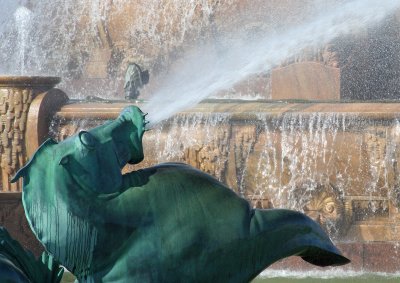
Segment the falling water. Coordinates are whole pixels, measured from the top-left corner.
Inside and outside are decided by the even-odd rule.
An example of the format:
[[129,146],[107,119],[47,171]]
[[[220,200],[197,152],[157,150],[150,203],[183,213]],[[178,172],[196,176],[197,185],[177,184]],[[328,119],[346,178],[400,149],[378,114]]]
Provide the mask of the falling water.
[[[337,36],[356,33],[378,23],[399,6],[399,1],[358,0],[348,1],[326,1],[312,0],[304,1],[305,8],[297,1],[291,4],[293,11],[289,9],[284,16],[279,16],[279,4],[258,2],[257,11],[249,11],[247,15],[234,15],[238,0],[220,1],[193,0],[189,1],[153,0],[129,5],[127,0],[109,1],[58,0],[54,1],[38,1],[33,4],[20,4],[19,11],[31,11],[28,17],[17,17],[25,22],[29,17],[31,25],[16,24],[16,18],[0,14],[0,39],[2,43],[0,47],[0,72],[7,74],[20,74],[22,56],[25,62],[22,66],[25,73],[40,75],[57,75],[63,78],[62,88],[72,97],[82,98],[91,95],[122,98],[121,87],[123,83],[123,75],[127,61],[141,61],[145,67],[150,68],[152,77],[146,98],[152,99],[146,107],[153,111],[151,120],[154,124],[169,117],[173,114],[223,90],[229,89],[252,74],[265,74],[288,56],[292,56],[306,47],[317,47],[328,43]],[[14,15],[18,6],[13,0],[3,0],[1,6]],[[167,76],[156,77],[162,72],[168,72]],[[132,9],[123,14],[122,9]],[[258,12],[257,20],[253,17]],[[252,8],[249,4],[245,9]],[[182,57],[185,50],[186,57]],[[123,17],[120,21],[114,20]]]
[[[354,216],[356,221],[388,217],[388,201],[396,204],[400,201],[396,177],[399,171],[394,162],[400,158],[397,150],[400,139],[400,124],[396,119],[385,122],[347,113],[283,113],[279,115],[268,113],[258,113],[244,124],[230,113],[220,113],[202,114],[194,112],[175,116],[166,123],[162,123],[145,137],[146,155],[153,163],[142,165],[147,166],[158,162],[178,161],[188,163],[214,176],[246,198],[255,206],[266,208],[271,207],[283,207],[303,211],[320,211],[323,216],[322,223],[333,238],[342,239],[346,230],[346,197],[356,195],[361,197],[353,201],[353,205],[361,205],[366,214]],[[328,209],[334,207],[333,212]]]
[[[24,66],[25,72],[34,75],[55,75],[63,78],[63,82],[60,86],[67,91],[70,97],[79,98],[94,95],[110,98],[115,97],[117,89],[123,84],[123,77],[127,62],[140,60],[145,61],[152,70],[152,75],[160,71],[156,67],[168,65],[170,59],[168,54],[176,49],[180,49],[189,36],[197,37],[209,24],[209,18],[213,12],[212,4],[203,0],[183,1],[159,0],[137,1],[118,0],[114,1],[58,0],[30,1],[0,0],[4,12],[0,13],[0,63],[0,74],[19,75],[20,50],[24,50],[24,55],[28,61]],[[87,74],[91,63],[95,65],[94,69],[98,69],[102,59],[108,56],[109,64],[105,63],[104,70],[105,74],[99,77]],[[97,79],[96,83],[104,83],[101,88],[95,89],[84,84],[74,87],[76,80]],[[8,15],[27,10],[33,12],[29,16],[31,25],[21,25],[22,20],[25,24],[27,19],[20,13],[18,19]],[[20,41],[22,33],[29,46]],[[202,15],[194,15],[197,11]],[[31,48],[35,49],[33,54]]]
[[19,72],[22,76],[26,74],[25,66],[27,57],[27,50],[29,46],[29,34],[31,33],[32,25],[31,27],[32,19],[32,12],[24,6],[19,6],[14,14],[15,21],[17,30],[17,39],[19,43],[17,47],[18,49],[17,53],[19,62],[18,66]]

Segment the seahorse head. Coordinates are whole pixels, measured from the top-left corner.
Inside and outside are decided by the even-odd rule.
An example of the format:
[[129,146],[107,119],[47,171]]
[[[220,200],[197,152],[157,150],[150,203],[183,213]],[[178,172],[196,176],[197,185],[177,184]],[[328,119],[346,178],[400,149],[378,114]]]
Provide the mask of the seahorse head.
[[77,134],[60,142],[49,139],[40,146],[27,164],[17,172],[12,181],[14,182],[23,176],[23,203],[29,224],[37,237],[44,245],[48,251],[66,267],[77,274],[89,272],[85,269],[90,267],[97,240],[96,215],[96,205],[100,207],[96,200],[99,195],[117,192],[122,184],[122,178],[121,169],[128,163],[138,163],[144,159],[142,140],[145,129],[145,116],[139,108],[134,106],[129,106],[122,111],[118,118],[103,125]]

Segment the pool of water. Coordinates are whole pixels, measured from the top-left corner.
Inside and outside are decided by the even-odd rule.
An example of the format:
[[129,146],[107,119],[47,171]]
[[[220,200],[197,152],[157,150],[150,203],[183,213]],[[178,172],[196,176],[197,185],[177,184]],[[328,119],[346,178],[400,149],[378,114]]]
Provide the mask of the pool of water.
[[324,279],[318,278],[301,278],[303,279],[293,278],[280,277],[272,278],[258,278],[252,281],[252,283],[318,283],[362,283],[360,282],[367,283],[397,283],[400,281],[400,277],[396,278],[388,278],[384,276],[362,276],[358,277],[349,277]]
[[400,278],[395,279],[394,277],[390,279],[385,277],[380,277],[370,276],[372,277],[349,278],[333,278],[329,279],[311,278],[298,279],[290,278],[271,278],[257,279],[252,281],[252,283],[318,283],[362,283],[360,282],[367,283],[390,283],[394,282],[399,283]]
[[274,270],[266,270],[251,283],[307,283],[346,283],[382,283],[380,282],[389,283],[400,282],[400,273],[396,274],[380,273],[374,273],[350,271],[337,269],[331,269],[333,270],[317,271],[296,271]]
[[[400,282],[400,273],[396,274],[374,273],[356,272],[335,270],[337,271],[301,272],[294,272],[278,270],[273,270],[271,271],[267,270],[250,283],[322,283],[387,283],[396,283]],[[73,283],[75,279],[69,272],[65,272],[62,283]]]

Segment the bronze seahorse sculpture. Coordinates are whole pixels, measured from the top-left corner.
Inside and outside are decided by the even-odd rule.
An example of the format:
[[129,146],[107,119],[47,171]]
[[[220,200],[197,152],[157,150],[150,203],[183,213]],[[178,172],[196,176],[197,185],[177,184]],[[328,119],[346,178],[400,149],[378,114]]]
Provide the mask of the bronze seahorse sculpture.
[[184,164],[167,163],[121,175],[121,169],[128,163],[140,163],[143,159],[142,137],[145,131],[145,118],[140,109],[133,105],[124,109],[117,119],[88,131],[84,131],[59,143],[49,139],[37,151],[26,166],[19,171],[13,180],[24,177],[23,202],[29,223],[37,237],[51,254],[77,277],[82,282],[248,282],[271,264],[285,257],[296,255],[313,264],[321,266],[346,264],[350,261],[338,251],[318,224],[302,213],[283,209],[260,210],[251,208],[247,202],[212,176]]

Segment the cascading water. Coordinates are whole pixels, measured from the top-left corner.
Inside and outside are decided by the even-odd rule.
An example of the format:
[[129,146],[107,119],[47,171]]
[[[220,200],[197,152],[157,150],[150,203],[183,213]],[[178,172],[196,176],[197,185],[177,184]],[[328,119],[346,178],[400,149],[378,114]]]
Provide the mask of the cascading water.
[[[316,112],[307,113],[303,112],[281,113],[277,115],[266,111],[256,112],[254,118],[237,118],[230,112],[201,113],[197,112],[183,113],[160,125],[145,136],[146,154],[145,166],[170,161],[179,161],[188,163],[214,176],[231,187],[258,207],[285,207],[306,212],[317,219],[329,231],[331,236],[339,240],[352,240],[355,236],[346,229],[353,222],[377,219],[389,219],[394,212],[389,212],[389,202],[396,208],[399,204],[398,177],[399,172],[397,167],[400,123],[398,119],[379,119],[354,113]],[[54,124],[52,133],[55,138],[62,139],[78,131],[95,126],[97,122],[84,120],[65,124],[63,120],[56,120]],[[352,213],[353,208],[359,212]]]
[[[352,202],[362,205],[366,215],[359,215],[357,221],[389,215],[388,201],[398,203],[394,176],[400,173],[393,164],[393,160],[397,160],[398,134],[398,121],[394,120],[384,126],[391,130],[381,134],[382,122],[352,114],[324,113],[291,113],[274,116],[267,113],[259,113],[256,118],[247,122],[250,126],[240,128],[241,123],[225,113],[216,113],[209,117],[199,115],[177,116],[172,120],[156,129],[148,137],[145,144],[152,145],[150,151],[157,152],[154,162],[169,161],[180,161],[187,162],[215,176],[232,187],[256,206],[265,207],[285,207],[302,211],[316,217],[335,239],[352,239],[352,235],[347,234],[346,221],[353,221],[346,218],[349,209],[347,199],[348,195],[364,195],[362,199]],[[366,133],[356,135],[352,133],[361,131]]]
[[18,48],[17,57],[20,61],[18,65],[17,69],[19,69],[20,74],[25,75],[26,73],[25,67],[27,56],[27,50],[29,47],[29,35],[31,32],[32,16],[32,12],[24,6],[19,6],[13,15],[15,20],[17,31],[17,40],[19,43]]
[[[155,0],[133,3],[125,0],[109,1],[86,1],[82,0],[68,1],[62,0],[29,2],[24,1],[2,0],[1,5],[7,13],[0,15],[0,38],[2,42],[0,48],[1,74],[22,75],[17,65],[20,60],[20,51],[28,60],[25,65],[25,72],[37,75],[57,75],[63,77],[64,82],[61,86],[77,98],[93,95],[105,97],[117,97],[115,92],[123,82],[123,75],[128,61],[144,61],[153,74],[159,72],[157,66],[165,66],[170,60],[168,54],[182,47],[190,36],[198,36],[209,24],[209,19],[217,4],[206,1],[185,1]],[[99,79],[106,81],[100,89],[87,89],[86,79]],[[30,25],[20,25],[28,20],[28,15],[19,12],[31,10],[29,15]],[[89,73],[100,66],[100,60],[104,74],[99,72]],[[20,15],[15,18],[7,16],[9,13]],[[20,40],[20,33],[25,35],[24,42]],[[30,45],[23,45],[27,40]],[[30,52],[33,47],[36,53]],[[84,82],[76,84],[80,79]]]
[[[358,105],[351,111],[352,104],[326,103],[322,106],[314,104],[272,102],[225,102],[207,101],[162,123],[144,136],[145,160],[140,166],[146,167],[162,162],[181,162],[188,163],[216,177],[251,202],[251,206],[261,208],[284,207],[305,212],[321,224],[336,242],[353,246],[357,252],[357,244],[367,246],[372,241],[382,241],[381,237],[396,237],[398,230],[397,220],[400,204],[397,160],[400,160],[398,149],[400,142],[400,119],[395,108],[379,104],[380,109],[371,113],[367,106]],[[54,137],[62,139],[78,130],[94,126],[93,122],[85,120],[73,125],[60,119],[54,126]],[[262,275],[268,278],[288,276],[299,277],[294,273],[267,271]],[[377,275],[339,271],[340,276],[363,278]],[[394,245],[384,258],[392,262],[399,251],[399,245]],[[332,271],[329,277],[338,277],[338,272]],[[312,277],[320,277],[319,273],[306,273]],[[377,269],[366,267],[365,271],[371,272]],[[378,229],[376,234],[371,237],[372,229]],[[391,277],[398,269],[390,269]],[[382,110],[388,114],[377,115]],[[356,264],[355,270],[361,270]],[[390,242],[390,238],[383,238]]]
[[[348,34],[354,35],[381,21],[399,7],[399,1],[356,0],[350,1],[327,0],[323,1],[311,0],[291,3],[288,10],[288,4],[259,1],[253,5],[232,0],[223,2],[198,0],[184,2],[171,0],[138,2],[134,5],[125,0],[111,1],[68,1],[60,0],[21,3],[19,11],[30,9],[30,22],[25,31],[15,22],[15,18],[2,16],[4,24],[0,34],[1,43],[0,48],[1,73],[20,74],[19,65],[21,51],[25,57],[24,72],[37,75],[60,75],[64,82],[61,86],[70,94],[80,98],[90,95],[112,98],[122,98],[123,75],[128,61],[138,62],[150,69],[152,78],[143,98],[150,99],[148,107],[154,109],[152,121],[155,123],[218,92],[232,88],[235,84],[254,74],[268,74],[271,68],[305,48],[317,48],[327,44],[336,37]],[[14,2],[5,0],[2,6],[6,5],[13,14],[18,7]],[[269,97],[257,92],[252,98]],[[28,16],[23,17],[20,21],[26,22]],[[20,40],[22,33],[25,40]]]

